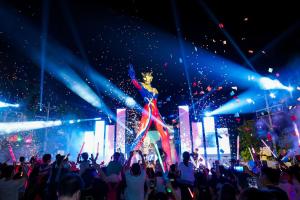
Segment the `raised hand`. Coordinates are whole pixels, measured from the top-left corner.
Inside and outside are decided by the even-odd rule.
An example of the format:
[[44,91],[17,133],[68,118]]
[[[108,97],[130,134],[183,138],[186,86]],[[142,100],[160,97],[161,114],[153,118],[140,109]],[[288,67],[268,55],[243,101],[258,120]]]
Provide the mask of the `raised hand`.
[[135,72],[132,64],[127,65],[129,66],[129,68],[128,73],[131,79],[136,79],[135,74]]
[[96,162],[98,158],[98,153],[97,153],[95,158],[93,154],[91,154],[91,156],[90,160],[91,160],[93,164],[96,163]]
[[137,150],[137,151],[139,154],[140,155],[143,157],[142,151],[141,150]]
[[134,153],[134,151],[130,151],[130,157],[133,157]]

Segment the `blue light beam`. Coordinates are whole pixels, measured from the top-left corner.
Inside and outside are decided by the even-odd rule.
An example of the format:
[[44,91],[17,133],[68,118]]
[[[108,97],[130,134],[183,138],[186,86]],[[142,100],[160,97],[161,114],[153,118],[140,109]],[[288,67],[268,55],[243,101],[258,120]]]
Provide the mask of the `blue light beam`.
[[58,120],[54,121],[36,121],[18,122],[12,122],[0,123],[0,135],[3,135],[18,132],[27,131],[45,128],[50,127],[58,126],[62,125],[62,121]]

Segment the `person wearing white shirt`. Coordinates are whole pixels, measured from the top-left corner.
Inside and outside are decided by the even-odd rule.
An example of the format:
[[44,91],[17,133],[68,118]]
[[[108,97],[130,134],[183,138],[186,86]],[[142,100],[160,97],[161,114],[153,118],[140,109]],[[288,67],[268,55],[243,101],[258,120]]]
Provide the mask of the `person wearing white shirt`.
[[130,152],[130,157],[127,162],[125,166],[125,176],[127,188],[126,186],[125,191],[125,200],[144,200],[145,197],[144,192],[144,185],[146,180],[145,163],[144,158],[141,151],[137,151],[142,159],[142,164],[136,163],[132,164],[131,168],[130,166],[131,160],[134,154],[134,152]]
[[185,152],[181,155],[183,156],[183,161],[179,164],[178,168],[179,172],[179,178],[178,182],[180,183],[181,193],[182,197],[191,197],[190,194],[190,192],[192,192],[195,179],[194,174],[193,164],[190,161],[190,154],[189,152]]

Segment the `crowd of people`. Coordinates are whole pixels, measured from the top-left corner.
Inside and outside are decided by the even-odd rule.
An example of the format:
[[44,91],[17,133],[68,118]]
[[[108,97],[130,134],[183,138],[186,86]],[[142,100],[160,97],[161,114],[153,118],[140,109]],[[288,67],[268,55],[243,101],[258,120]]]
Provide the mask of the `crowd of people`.
[[191,154],[188,152],[183,152],[181,163],[169,164],[164,163],[165,160],[163,155],[156,161],[145,161],[144,156],[141,151],[131,151],[127,161],[122,153],[116,152],[112,157],[109,163],[97,163],[98,155],[93,156],[86,153],[79,154],[76,162],[69,161],[68,155],[56,155],[54,162],[52,162],[51,154],[46,154],[40,159],[33,157],[27,162],[24,157],[20,157],[19,162],[12,165],[6,163],[1,163],[0,170],[0,200],[16,200],[20,199],[39,200],[53,200],[57,199],[64,200],[94,200],[99,199],[116,200],[120,199],[131,200],[222,200],[300,200],[300,169],[298,165],[293,166],[285,169],[274,169],[266,166],[256,165],[254,170],[241,166],[242,170],[237,170],[233,163],[230,167],[223,166],[216,160],[210,170],[204,166],[197,167],[191,161]]

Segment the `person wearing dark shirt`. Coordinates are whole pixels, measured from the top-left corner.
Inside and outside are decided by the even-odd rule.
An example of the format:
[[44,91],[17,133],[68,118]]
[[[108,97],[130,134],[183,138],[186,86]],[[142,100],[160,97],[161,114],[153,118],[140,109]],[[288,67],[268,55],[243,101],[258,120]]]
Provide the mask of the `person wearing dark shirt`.
[[278,186],[280,177],[280,171],[276,169],[274,169],[267,167],[262,167],[259,179],[261,189],[265,189],[276,195],[277,199],[284,200],[289,200],[287,193]]

